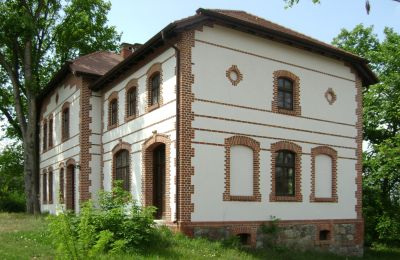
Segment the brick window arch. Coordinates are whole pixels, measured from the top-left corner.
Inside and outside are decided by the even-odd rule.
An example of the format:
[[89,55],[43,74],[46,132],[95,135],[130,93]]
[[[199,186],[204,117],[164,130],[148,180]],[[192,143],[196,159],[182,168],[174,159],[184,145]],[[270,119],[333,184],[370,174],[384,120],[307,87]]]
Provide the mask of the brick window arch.
[[171,142],[170,137],[164,134],[152,133],[154,134],[144,142],[142,146],[142,167],[143,171],[142,178],[142,190],[143,206],[149,206],[153,205],[153,198],[154,192],[153,181],[153,152],[161,145],[165,145],[165,193],[163,197],[163,206],[162,219],[169,220],[171,219],[170,196],[170,150]]
[[42,179],[42,202],[43,204],[47,204],[47,170],[45,169],[43,170]]
[[46,152],[48,147],[47,148],[48,132],[48,126],[47,121],[45,118],[43,121],[43,143],[42,141],[43,147],[42,146],[43,152]]
[[162,89],[162,68],[161,63],[154,63],[149,69],[146,74],[147,74],[147,84],[146,82],[147,90],[147,103],[146,112],[152,111],[153,110],[159,107],[163,104]]
[[108,130],[112,129],[118,126],[118,92],[115,91],[111,93],[108,98]]
[[50,167],[48,169],[48,200],[49,204],[52,204],[53,202],[53,169],[54,168]]
[[272,112],[279,113],[296,116],[301,116],[300,97],[300,78],[291,72],[284,70],[278,70],[273,73],[273,91]]
[[133,79],[128,82],[128,83],[125,88],[126,92],[126,96],[125,101],[126,105],[125,106],[125,121],[128,121],[133,119],[138,116],[138,84],[137,79]]
[[[225,190],[223,194],[223,201],[261,201],[261,195],[259,189],[259,173],[260,169],[259,162],[260,145],[259,142],[251,138],[244,136],[232,136],[232,137],[225,139]],[[252,152],[252,162],[250,162],[252,165],[251,169],[250,176],[252,183],[252,195],[247,195],[233,194],[232,179],[233,170],[243,170],[241,169],[235,169],[238,167],[233,168],[233,164],[236,162],[232,162],[232,152],[233,148],[238,148],[243,147],[249,148]],[[242,172],[239,173],[242,174]]]
[[[281,141],[271,145],[271,188],[270,201],[293,201],[300,202],[302,201],[301,186],[301,160],[302,148],[298,145],[294,143],[286,141]],[[287,163],[283,162],[286,158]],[[283,182],[288,182],[287,184],[281,183]]]
[[66,141],[70,136],[70,104],[71,103],[67,102],[63,104],[62,109],[62,114],[61,131],[61,135],[62,141]]
[[130,160],[131,152],[131,145],[125,142],[121,142],[115,146],[112,151],[113,156],[112,169],[112,179],[113,181],[117,180],[121,180],[123,182],[122,186],[126,191],[130,191],[131,169],[131,158]]
[[[311,189],[310,202],[338,202],[337,187],[337,151],[327,146],[319,146],[311,149]],[[330,174],[330,193],[328,190],[329,196],[324,196],[322,197],[317,194],[317,175],[322,174]],[[330,160],[330,169],[318,169],[318,164],[317,159],[319,155],[327,156]],[[331,172],[320,172],[326,170]]]

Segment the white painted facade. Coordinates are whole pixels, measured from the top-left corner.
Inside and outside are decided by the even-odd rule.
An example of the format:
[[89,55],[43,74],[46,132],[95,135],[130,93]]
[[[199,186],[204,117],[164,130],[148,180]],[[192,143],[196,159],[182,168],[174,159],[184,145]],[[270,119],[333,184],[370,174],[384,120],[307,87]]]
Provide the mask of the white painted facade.
[[[216,25],[195,32],[195,45],[192,50],[194,82],[192,89],[195,99],[192,108],[195,116],[192,126],[196,131],[192,146],[195,150],[195,156],[192,160],[195,174],[192,178],[192,184],[196,188],[192,198],[194,209],[191,220],[197,222],[241,221],[265,221],[274,216],[282,220],[349,219],[357,219],[355,208],[356,202],[356,140],[357,130],[355,74],[342,62],[306,51],[223,27]],[[225,182],[225,139],[235,135],[244,135],[252,138],[260,143],[260,183],[261,202],[237,201],[223,201]],[[285,140],[290,141],[302,147],[301,162],[301,184],[302,202],[271,202],[269,198],[271,191],[271,144]],[[311,186],[311,149],[322,145],[331,147],[338,152],[337,169],[337,203],[326,203],[310,202]],[[300,95],[301,117],[291,116],[272,112],[273,88],[273,72],[286,69],[300,78]],[[330,197],[331,185],[331,175],[319,173],[330,170],[327,160],[317,158],[316,196]],[[244,77],[237,86],[233,86],[226,76],[226,72],[232,65],[236,65]],[[332,88],[338,98],[331,106],[324,97],[328,88]],[[230,182],[235,188],[240,181],[246,188],[251,180],[235,178]],[[249,167],[236,162],[235,168],[248,172],[243,168]],[[246,193],[243,186],[239,193]],[[245,174],[240,177],[247,176],[252,179],[252,175]]]
[[[53,118],[53,146],[43,151],[43,138],[40,139],[40,193],[41,211],[54,214],[63,208],[66,204],[60,204],[60,189],[60,164],[65,163],[68,159],[72,159],[76,162],[80,162],[79,128],[80,100],[81,86],[81,79],[80,78],[72,84],[66,83],[62,84],[55,89],[50,96],[48,104],[45,110],[42,110],[43,119],[47,119],[47,124],[51,115]],[[53,174],[53,203],[43,203],[43,171],[47,169],[47,175],[51,166]],[[70,102],[70,126],[69,139],[63,142],[61,138],[61,131],[62,107],[66,102]],[[76,209],[79,209],[79,182],[77,182],[75,188],[75,205],[78,205]],[[40,131],[41,137],[43,137],[43,120],[40,121]],[[75,172],[75,179],[79,180],[79,168]],[[47,194],[49,197],[49,188],[47,184]],[[58,101],[56,101],[56,97],[58,94]]]

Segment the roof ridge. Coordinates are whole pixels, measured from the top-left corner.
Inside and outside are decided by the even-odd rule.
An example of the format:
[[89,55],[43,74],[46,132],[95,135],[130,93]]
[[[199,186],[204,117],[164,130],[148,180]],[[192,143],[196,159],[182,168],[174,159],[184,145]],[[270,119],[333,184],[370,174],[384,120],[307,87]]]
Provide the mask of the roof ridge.
[[73,63],[81,59],[91,57],[89,56],[93,56],[100,53],[106,53],[118,55],[118,54],[111,51],[105,50],[100,50],[96,51],[86,54],[82,56],[80,56],[72,60],[69,61]]

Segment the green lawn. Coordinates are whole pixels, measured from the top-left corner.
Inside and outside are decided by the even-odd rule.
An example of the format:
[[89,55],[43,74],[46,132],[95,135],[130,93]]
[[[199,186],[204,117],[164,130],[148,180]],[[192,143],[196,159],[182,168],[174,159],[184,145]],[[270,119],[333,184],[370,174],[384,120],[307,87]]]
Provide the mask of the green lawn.
[[[104,259],[191,259],[208,259],[212,258],[219,259],[283,259],[287,260],[294,259],[298,260],[319,259],[360,259],[340,257],[335,255],[309,252],[300,252],[285,250],[249,250],[227,247],[218,242],[212,242],[202,239],[189,239],[182,235],[175,235],[170,238],[169,244],[158,248],[154,248],[150,251],[135,255],[108,255],[101,257]],[[23,214],[0,213],[0,259],[54,259],[57,251],[53,248],[46,231],[47,225],[46,219],[42,216],[36,217]],[[393,249],[382,248],[373,250],[367,250],[363,259],[400,259],[400,249]]]

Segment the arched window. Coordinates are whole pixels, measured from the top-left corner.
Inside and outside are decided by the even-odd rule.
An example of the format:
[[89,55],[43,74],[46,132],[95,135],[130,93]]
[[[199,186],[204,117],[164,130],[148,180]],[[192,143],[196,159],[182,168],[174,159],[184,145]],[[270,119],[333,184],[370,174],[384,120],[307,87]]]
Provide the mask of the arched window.
[[127,150],[122,150],[117,153],[116,154],[114,160],[116,161],[114,162],[115,168],[115,180],[120,180],[123,182],[123,186],[124,190],[129,191],[129,151]]
[[44,153],[47,149],[47,137],[48,139],[47,132],[47,120],[44,120],[43,125],[43,151]]
[[282,141],[271,144],[271,188],[270,201],[293,201],[300,202],[302,201],[301,186],[301,160],[302,148],[297,144],[287,141]]
[[275,167],[275,190],[277,196],[294,196],[295,194],[295,155],[292,151],[282,150],[277,152]]
[[49,148],[53,147],[53,118],[50,118],[49,121],[48,131],[49,133],[48,132],[49,137],[47,138],[49,138],[48,142],[48,146]]
[[49,204],[52,204],[53,202],[53,172],[51,171],[49,171],[48,176],[48,188],[49,194],[48,196],[49,200]]
[[282,77],[278,78],[278,107],[284,109],[293,110],[293,84],[292,80],[285,78]]
[[60,168],[60,170],[59,175],[60,173],[59,180],[59,186],[60,184],[59,189],[60,203],[64,203],[64,168]]
[[109,105],[110,107],[110,115],[109,122],[110,126],[118,125],[117,124],[118,112],[118,108],[117,99],[112,99],[114,100],[111,100]]
[[42,177],[42,200],[43,204],[46,204],[47,202],[47,173],[48,172],[44,171]]
[[127,101],[127,117],[135,117],[137,113],[137,88],[135,87],[131,87],[127,92],[127,97],[126,95]]
[[273,84],[273,91],[272,112],[279,113],[296,116],[301,116],[300,95],[300,80],[298,76],[289,71],[283,70],[277,70],[279,71],[274,71],[273,76],[274,79]]
[[70,128],[70,116],[69,103],[65,103],[63,106],[62,113],[62,128],[61,126],[62,132],[62,140],[64,141],[68,139],[70,135],[69,126]]
[[156,73],[152,75],[150,79],[150,104],[151,106],[156,105],[159,103],[160,95],[160,73]]

